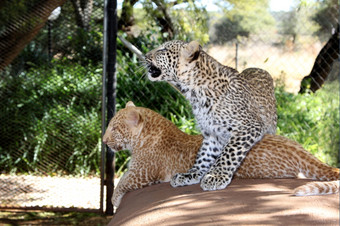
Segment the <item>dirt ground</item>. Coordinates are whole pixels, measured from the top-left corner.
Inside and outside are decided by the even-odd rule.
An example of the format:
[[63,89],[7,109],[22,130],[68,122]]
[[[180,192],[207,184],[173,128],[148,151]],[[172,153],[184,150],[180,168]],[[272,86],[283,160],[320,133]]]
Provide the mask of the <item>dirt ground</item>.
[[72,212],[66,213],[44,212],[39,211],[31,212],[25,212],[19,211],[13,212],[2,211],[4,212],[0,212],[0,225],[73,225],[96,226],[107,225],[112,218],[112,216],[108,216],[92,213],[86,213]]
[[[100,178],[96,177],[47,176],[17,175],[10,175],[0,174],[0,207],[47,207],[68,208],[91,209],[100,209]],[[0,225],[92,225],[107,225],[113,216],[106,216],[102,214],[81,212],[45,212],[47,211],[0,210]]]
[[2,174],[0,177],[0,206],[2,207],[6,206],[13,207],[21,206],[19,207],[63,207],[68,208],[73,207],[87,209],[100,209],[100,177],[85,177],[49,176],[15,175],[6,175]]

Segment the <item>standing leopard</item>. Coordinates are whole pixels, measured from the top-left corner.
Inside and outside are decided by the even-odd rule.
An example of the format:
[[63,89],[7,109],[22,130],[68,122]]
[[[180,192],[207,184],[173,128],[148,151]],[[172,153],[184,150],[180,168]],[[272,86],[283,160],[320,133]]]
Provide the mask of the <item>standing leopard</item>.
[[264,134],[275,134],[277,119],[273,80],[267,71],[256,68],[249,68],[240,73],[235,69],[222,65],[202,50],[198,42],[194,41],[187,43],[175,40],[163,44],[145,55],[146,64],[148,68],[148,78],[152,81],[166,81],[173,85],[189,100],[198,125],[204,138],[203,142],[198,152],[195,163],[188,172],[176,174],[170,182],[173,187],[195,184],[201,182],[202,190],[212,190],[223,189],[227,187],[236,171],[252,146],[262,139]]

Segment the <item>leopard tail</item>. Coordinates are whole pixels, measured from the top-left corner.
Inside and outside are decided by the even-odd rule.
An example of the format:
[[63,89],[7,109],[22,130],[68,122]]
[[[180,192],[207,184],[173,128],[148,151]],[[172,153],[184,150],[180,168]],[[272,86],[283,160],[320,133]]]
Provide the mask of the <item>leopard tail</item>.
[[319,195],[323,195],[334,194],[339,192],[339,185],[340,181],[328,181],[324,182],[311,182],[306,184],[299,187],[294,190],[294,195],[297,196],[306,196]]
[[340,177],[339,176],[339,169],[337,168],[333,168],[327,165],[320,162],[318,165],[318,167],[314,168],[314,171],[304,172],[308,178],[321,180],[322,181],[314,182],[310,182],[305,185],[300,186],[295,189],[294,191],[294,195],[296,196],[300,196],[321,195],[334,194],[339,192]]

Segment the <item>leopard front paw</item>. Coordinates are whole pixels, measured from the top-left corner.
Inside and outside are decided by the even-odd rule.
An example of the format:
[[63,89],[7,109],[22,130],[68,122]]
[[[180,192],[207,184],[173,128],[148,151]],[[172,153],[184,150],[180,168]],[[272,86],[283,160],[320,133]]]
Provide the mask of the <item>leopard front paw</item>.
[[231,180],[227,175],[220,175],[206,174],[203,178],[200,185],[203,190],[205,191],[220,190],[225,188],[230,184]]
[[200,178],[201,178],[200,174],[196,173],[178,173],[171,179],[170,183],[172,187],[176,187],[189,185],[196,184],[200,182]]

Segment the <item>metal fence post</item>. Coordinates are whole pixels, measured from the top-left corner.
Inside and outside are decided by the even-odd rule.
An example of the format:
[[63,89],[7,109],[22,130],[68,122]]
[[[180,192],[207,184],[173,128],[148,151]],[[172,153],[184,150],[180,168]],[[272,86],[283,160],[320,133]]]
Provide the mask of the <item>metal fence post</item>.
[[237,39],[235,46],[235,67],[236,71],[238,67],[238,50],[239,44]]
[[[105,0],[104,17],[104,38],[103,61],[103,84],[102,125],[102,136],[105,132],[106,125],[114,115],[115,111],[116,80],[115,76],[116,52],[117,26],[117,0]],[[105,169],[106,177],[105,181],[106,189],[106,208],[105,213],[109,215],[113,215],[113,206],[111,202],[111,197],[113,192],[114,186],[113,180],[114,176],[114,154],[106,148],[106,153],[105,150],[105,145],[102,145],[102,164],[106,163],[105,164]],[[105,110],[106,112],[106,117],[107,121],[105,123]],[[105,101],[106,102],[106,111],[105,109]],[[103,160],[106,156],[106,161]],[[107,102],[105,97],[105,96],[107,97]],[[104,152],[106,154],[104,157]]]

